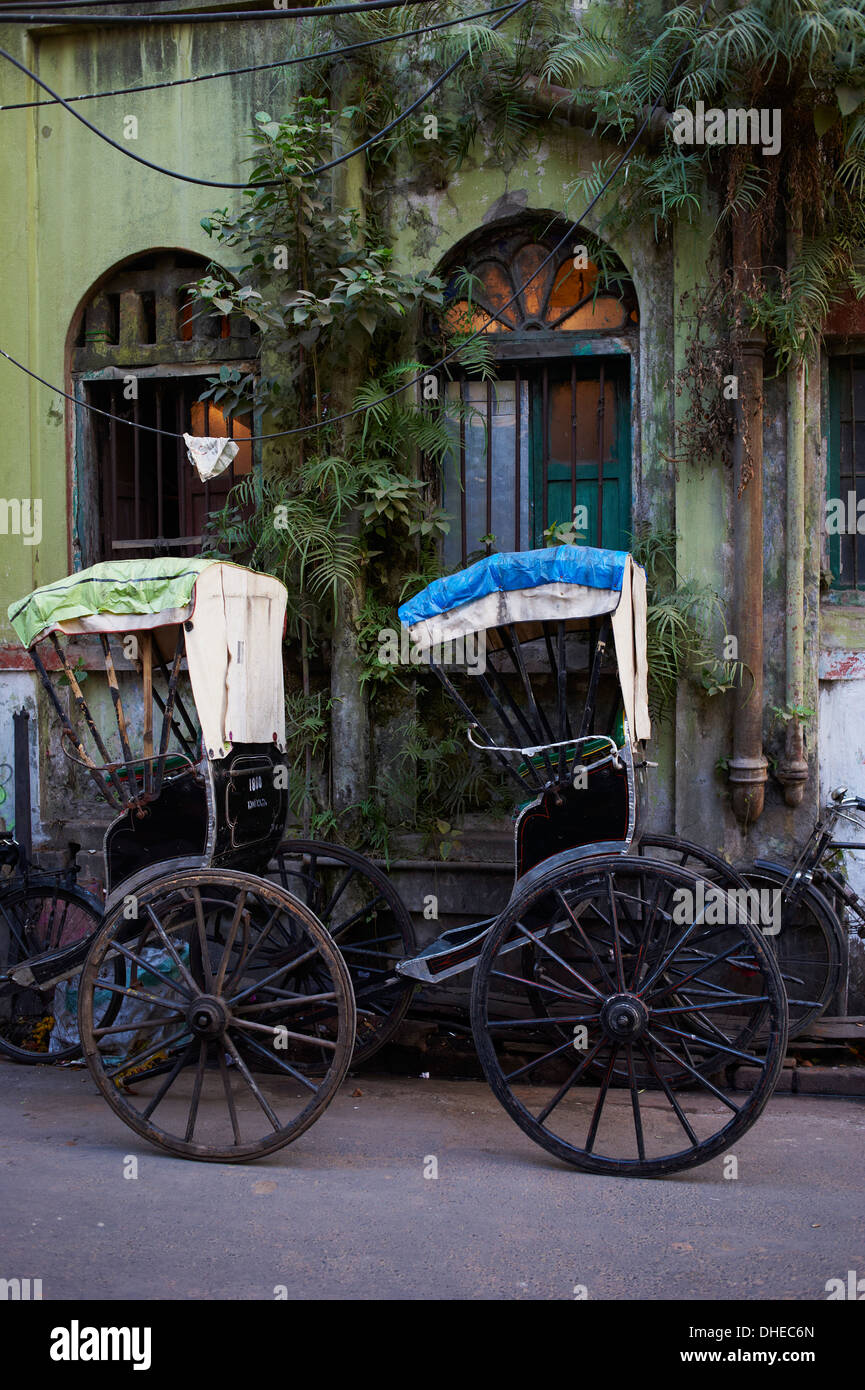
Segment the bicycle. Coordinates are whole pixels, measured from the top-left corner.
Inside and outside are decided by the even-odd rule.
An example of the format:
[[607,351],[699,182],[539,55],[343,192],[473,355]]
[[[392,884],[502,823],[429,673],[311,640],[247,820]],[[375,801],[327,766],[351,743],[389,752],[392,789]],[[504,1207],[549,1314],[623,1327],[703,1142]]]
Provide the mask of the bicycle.
[[[63,870],[51,871],[24,861],[20,846],[11,832],[0,832],[0,880],[0,977],[36,954],[74,944],[91,935],[101,921],[102,907],[95,897],[77,885],[77,845],[69,844],[70,862]],[[4,991],[0,997],[0,1051],[16,1061],[31,1064],[74,1060],[82,1054],[79,1042],[63,1044],[52,1038],[56,1022],[49,998],[26,983]]]
[[828,861],[833,852],[844,849],[865,849],[865,843],[835,840],[834,833],[839,820],[846,820],[865,832],[865,823],[850,812],[865,813],[865,798],[848,794],[846,787],[836,787],[793,864],[759,858],[742,875],[752,887],[781,893],[781,925],[773,940],[788,993],[790,1008],[790,1037],[805,1031],[827,1008],[847,974],[849,959],[848,936],[842,916],[848,908],[857,920],[860,936],[865,930],[865,903]]

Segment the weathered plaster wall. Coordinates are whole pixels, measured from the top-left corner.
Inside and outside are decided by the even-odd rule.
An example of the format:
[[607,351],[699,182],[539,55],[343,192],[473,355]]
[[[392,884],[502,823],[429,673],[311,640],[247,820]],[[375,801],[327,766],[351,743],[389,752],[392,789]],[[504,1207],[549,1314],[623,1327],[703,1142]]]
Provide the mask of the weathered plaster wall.
[[[2,114],[0,236],[5,254],[0,270],[4,346],[51,382],[63,382],[66,333],[78,306],[95,281],[117,262],[157,246],[179,246],[208,255],[217,250],[198,225],[203,213],[236,202],[240,194],[178,183],[121,158],[57,107]],[[679,528],[681,572],[729,593],[733,561],[729,535],[735,496],[730,473],[674,462],[673,418],[687,406],[675,393],[676,371],[683,365],[690,325],[680,310],[681,295],[705,284],[714,211],[708,208],[705,219],[659,246],[637,225],[615,247],[634,277],[641,308],[639,384],[634,423],[634,519]],[[375,205],[403,267],[433,269],[458,240],[490,221],[529,207],[578,216],[580,202],[566,191],[576,172],[607,154],[607,147],[582,131],[553,123],[535,152],[506,162],[481,151],[444,184],[407,158],[382,180]],[[765,815],[747,835],[732,821],[725,780],[715,767],[730,751],[730,697],[708,700],[683,688],[674,724],[657,730],[651,816],[655,828],[677,830],[739,859],[791,844],[814,812],[817,778],[812,777],[800,810],[791,813],[770,779]],[[28,36],[20,29],[0,26],[0,41],[65,94],[285,57],[285,29],[273,25],[213,26],[133,32],[100,31]],[[240,179],[250,147],[247,135],[255,109],[280,111],[284,77],[263,73],[87,104],[87,114],[122,140],[124,115],[138,117],[138,139],[129,148],[163,164],[207,177]],[[0,361],[0,423],[7,446],[0,458],[0,496],[42,497],[44,538],[39,546],[25,547],[19,537],[0,537],[0,590],[5,603],[68,569],[67,413],[50,393]],[[766,386],[766,704],[783,704],[783,624],[786,581],[783,545],[785,451],[784,394],[780,383]],[[819,547],[815,539],[822,509],[819,388],[808,387],[808,679],[816,704],[816,642]],[[62,813],[73,793],[51,763],[42,763],[46,818]],[[32,97],[31,84],[11,69],[0,74],[3,102]],[[44,724],[39,744],[51,747]],[[601,208],[587,220],[596,230]]]
[[[186,248],[210,258],[219,251],[199,225],[201,216],[240,197],[239,193],[177,182],[124,158],[95,137],[60,106],[2,113],[0,149],[0,243],[5,251],[0,265],[1,345],[49,382],[65,386],[66,338],[76,310],[95,282],[118,262],[160,246]],[[292,52],[285,25],[203,25],[152,29],[37,33],[0,24],[0,43],[63,95],[127,86],[276,60]],[[290,70],[246,74],[185,87],[108,98],[79,106],[89,119],[122,142],[125,115],[137,117],[139,138],[127,142],[130,150],[165,166],[203,178],[242,182],[252,146],[248,136],[256,109],[280,108],[294,80]],[[41,498],[43,539],[38,546],[25,546],[20,536],[0,535],[0,642],[14,640],[5,618],[8,602],[70,570],[69,533],[70,478],[66,441],[71,425],[65,402],[0,359],[0,497]],[[82,806],[81,787],[61,756],[40,697],[38,750],[42,768],[33,781],[34,804],[41,804],[43,823],[35,838],[62,836],[61,825]],[[36,677],[1,673],[0,757],[12,735],[7,712],[36,697]],[[30,100],[44,94],[9,65],[0,69],[0,103]],[[79,831],[97,841],[100,833],[89,814]]]

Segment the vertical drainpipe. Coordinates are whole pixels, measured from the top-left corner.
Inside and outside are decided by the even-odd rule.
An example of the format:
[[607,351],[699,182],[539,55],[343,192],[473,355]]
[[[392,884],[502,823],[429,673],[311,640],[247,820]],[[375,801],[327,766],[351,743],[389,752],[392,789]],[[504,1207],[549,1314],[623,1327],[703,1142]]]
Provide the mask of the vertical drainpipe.
[[[787,453],[786,484],[786,702],[788,706],[802,706],[804,698],[804,630],[805,612],[804,569],[805,493],[805,427],[806,363],[802,360],[788,367],[786,415]],[[787,722],[784,752],[776,775],[783,786],[786,805],[794,807],[801,803],[808,776],[808,762],[804,755],[803,734],[800,720],[795,716]],[[787,237],[787,270],[793,266],[801,250],[802,238],[802,198],[797,198],[792,207]]]
[[[371,733],[369,702],[361,683],[363,668],[358,641],[358,622],[366,594],[365,576],[361,571],[350,590],[342,590],[336,604],[331,666],[331,789],[333,810],[343,817],[342,825],[349,827],[358,820],[357,805],[368,798],[370,789]],[[364,371],[365,330],[357,328],[353,340],[347,336],[343,343],[344,357],[339,380],[326,383],[338,412],[350,410]],[[336,208],[356,207],[363,218],[366,202],[365,160],[360,156],[335,167],[332,174],[333,197]],[[331,76],[335,107],[339,108],[351,74],[348,65],[338,64]],[[343,153],[353,143],[349,124],[337,120],[334,124],[334,157]],[[346,520],[345,529],[356,540],[362,532],[359,512],[354,510]],[[365,234],[362,223],[358,235],[361,243]],[[351,421],[342,428],[351,430]]]
[[[763,487],[762,464],[763,422],[763,358],[766,339],[759,333],[741,330],[738,366],[737,430],[733,453],[738,495],[734,503],[734,606],[739,658],[747,668],[742,683],[735,692],[733,755],[729,762],[732,807],[738,820],[747,825],[757,820],[763,811],[767,763],[762,750],[763,692]],[[738,323],[743,324],[746,315],[745,296],[755,290],[759,282],[762,251],[760,231],[754,215],[748,212],[736,217],[733,227],[733,274]]]

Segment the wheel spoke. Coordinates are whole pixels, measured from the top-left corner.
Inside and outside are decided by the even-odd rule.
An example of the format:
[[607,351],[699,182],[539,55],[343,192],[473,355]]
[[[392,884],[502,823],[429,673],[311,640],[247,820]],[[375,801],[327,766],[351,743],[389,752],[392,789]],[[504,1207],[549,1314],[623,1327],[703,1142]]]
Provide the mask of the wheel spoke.
[[207,1041],[200,1039],[199,1057],[190,1105],[185,1136],[185,1142],[192,1142],[199,1106],[207,1057]]
[[636,960],[629,988],[634,991],[638,990],[640,973],[643,967],[644,955],[653,931],[659,905],[662,884],[660,880],[657,880],[648,916],[644,922],[640,937]]
[[354,866],[350,866],[348,872],[343,879],[322,911],[320,915],[321,920],[326,923],[331,915],[336,904],[344,892],[349,883],[359,870]]
[[654,1034],[650,1032],[646,1035],[679,1066],[683,1067],[693,1075],[696,1080],[713,1094],[737,1115],[740,1108],[727,1098],[722,1091],[688,1063],[683,1061]]
[[320,954],[320,948],[316,946],[297,957],[286,961],[274,970],[249,986],[238,994],[230,997],[227,1001],[233,1009],[239,1001],[270,984],[288,971],[297,971],[299,967]]
[[161,1019],[128,1022],[107,1027],[94,1027],[92,1031],[94,1036],[98,1038],[115,1034],[134,1033],[144,1030],[150,1030],[156,1028],[166,1028],[167,1020]]
[[[98,988],[107,990],[113,993],[118,993],[163,1009],[170,1014],[181,1016],[185,1014],[185,1009],[176,1004],[137,988],[132,988],[120,985],[115,982],[100,978],[98,984]],[[126,1031],[135,1031],[133,1023]]]
[[[335,1052],[338,1044],[330,1040],[298,1033],[277,1026],[280,1036]],[[257,1030],[264,1026],[241,1019],[235,1018],[232,1025],[237,1028]],[[265,1028],[268,1032],[273,1031],[269,1028]]]
[[675,1095],[666,1080],[660,1072],[649,1049],[641,1038],[640,1045],[645,1055],[648,1064],[654,1076],[664,1091],[677,1117],[694,1147],[699,1147],[699,1139],[690,1124]]
[[741,949],[741,943],[739,942],[719,953],[706,964],[687,974],[676,984],[668,984],[659,990],[653,991],[649,998],[656,999],[661,997],[675,989],[679,989],[693,979],[700,978],[700,972],[726,960],[737,950]]
[[612,979],[591,942],[580,920],[572,911],[564,896],[560,890],[556,890],[556,895],[561,903],[577,931],[584,941],[599,972],[608,983],[611,990],[615,989]]
[[552,1098],[542,1109],[535,1118],[539,1124],[544,1124],[554,1108],[558,1105],[605,1044],[606,1039],[602,1037],[589,1054],[584,1057],[566,1081],[562,1085]]
[[213,976],[207,937],[207,933],[200,888],[196,886],[192,888],[192,896],[193,900],[204,981],[207,993],[213,993]]
[[[341,923],[329,929],[334,940],[339,941],[342,935],[359,921],[368,916],[377,903],[386,901],[385,895],[381,891],[363,907],[359,909]],[[327,925],[326,919],[322,916],[321,920]]]
[[242,1057],[229,1036],[225,1034],[222,1040],[235,1062],[241,1075],[268,1119],[275,1131],[280,1129],[280,1122],[269,1103],[260,1090]]
[[590,994],[599,1000],[603,999],[601,992],[597,989],[577,971],[566,962],[542,940],[534,934],[520,922],[515,922],[516,927],[538,947],[557,962],[567,973],[571,975],[588,990]]
[[[19,923],[14,916],[10,917],[1,901],[0,904],[0,912],[5,920],[10,932],[10,936],[14,938],[19,948],[20,954],[19,961],[24,959],[31,954],[26,944],[24,936],[20,934],[20,929],[26,931],[26,927]],[[10,963],[14,965],[18,963],[18,961]]]
[[246,903],[249,891],[245,887],[238,892],[235,909],[220,962],[214,988],[215,994],[222,994],[228,963]]
[[142,1113],[142,1118],[149,1119],[186,1064],[187,1060],[191,1059],[195,1046],[195,1040],[191,1039],[188,1046],[180,1055],[171,1071],[166,1077],[156,1093]]
[[[536,979],[531,979],[496,970],[491,970],[490,974],[492,978],[502,979],[543,991],[555,994],[559,997],[570,1000],[580,1000],[588,997],[569,990],[565,987],[544,983]],[[551,977],[545,975],[543,979],[547,980]]]
[[250,951],[243,956],[233,974],[229,985],[233,982],[239,971],[240,967],[248,971],[252,961],[261,949],[280,913],[280,907],[278,903],[264,927],[259,934],[258,939]]
[[281,990],[273,986],[269,986],[261,992],[276,995],[275,1001],[251,1004],[240,1010],[233,1009],[232,1013],[244,1016],[254,1012],[263,1012],[269,1009],[279,1006],[282,1012],[286,1012],[290,1006],[297,1007],[319,1002],[331,1002],[337,999],[337,993],[333,991],[311,995],[307,995]]
[[729,1039],[723,1044],[713,1039],[705,1038],[673,1028],[669,1025],[659,1024],[655,1025],[663,1031],[698,1044],[702,1043],[713,1051],[722,1051],[749,1063],[760,1067],[764,1065],[765,1059],[729,1046]]
[[534,1059],[513,1072],[505,1074],[505,1080],[510,1081],[532,1070],[542,1062],[554,1057],[567,1050],[573,1048],[573,1039],[569,1037],[566,1041],[550,1051]]
[[[62,941],[67,917],[70,904],[66,899],[61,900],[63,905],[58,924],[57,920],[56,911],[52,915],[52,922],[49,934],[49,940],[48,949],[57,949]],[[55,899],[55,910],[59,901]]]
[[625,992],[625,981],[621,942],[616,905],[613,879],[614,875],[611,871],[607,876],[607,882],[609,906],[611,917],[617,988],[621,992]]
[[186,997],[193,997],[200,992],[199,988],[167,933],[151,905],[147,903],[146,910],[159,937],[178,969],[182,977],[193,992]]
[[282,1070],[289,1074],[313,1092],[317,1092],[317,1086],[283,1059],[277,1057],[259,1044],[254,1038],[244,1038],[244,1044],[252,1048],[270,1062],[275,1064]]
[[218,1062],[225,1096],[231,1122],[235,1146],[240,1146],[242,1142],[241,1134],[231,1082],[231,1078],[222,1049],[217,1047]]
[[491,1029],[496,1028],[504,1028],[542,1026],[560,1025],[596,1021],[598,1017],[598,1013],[588,1015],[570,1016],[554,1016],[546,1015],[540,1018],[518,1019],[508,1019],[492,1021],[488,1021],[487,1027]]
[[711,1009],[729,1008],[735,1005],[746,1005],[769,1002],[769,995],[748,995],[740,996],[732,995],[728,998],[714,1002],[704,1003],[697,1005],[686,1003],[680,1006],[656,1009],[652,1008],[652,1017],[663,1015],[698,1011],[702,1012]]
[[619,1045],[612,1045],[611,1053],[606,1072],[597,1097],[585,1146],[585,1153],[591,1153],[594,1145],[601,1116],[605,1102],[619,1049]]
[[[162,1052],[166,1052],[177,1042],[188,1036],[189,1029],[183,1028],[177,1033],[164,1040],[153,1044],[147,1049],[131,1056],[124,1061],[110,1068],[106,1068],[106,1075],[112,1080],[134,1067],[138,1067],[144,1062]],[[134,1024],[133,1024],[128,1031],[134,1031]]]
[[185,999],[190,999],[189,993],[176,982],[159,970],[158,966],[152,963],[148,963],[145,959],[115,939],[112,943],[113,949],[132,962],[143,972],[147,974],[159,976],[160,982]]
[[645,1161],[645,1145],[638,1093],[633,1058],[633,1047],[629,1044],[625,1048],[626,1053],[630,1091],[638,1156],[641,1161]]

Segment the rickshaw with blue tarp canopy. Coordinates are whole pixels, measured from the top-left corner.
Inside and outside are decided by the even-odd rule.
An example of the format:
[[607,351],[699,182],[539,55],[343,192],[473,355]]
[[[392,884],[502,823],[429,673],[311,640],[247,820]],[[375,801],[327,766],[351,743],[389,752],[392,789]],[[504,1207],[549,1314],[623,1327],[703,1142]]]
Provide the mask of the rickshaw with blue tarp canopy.
[[[786,1000],[778,967],[763,937],[760,920],[735,893],[736,875],[714,882],[686,864],[687,846],[673,863],[640,842],[649,719],[645,574],[628,553],[561,545],[538,551],[491,555],[460,573],[435,582],[400,608],[400,617],[466,720],[466,738],[493,758],[523,795],[515,819],[515,879],[510,901],[496,916],[446,934],[397,970],[428,985],[472,967],[471,1023],[485,1074],[499,1100],[530,1137],[561,1158],[587,1171],[652,1176],[692,1166],[724,1151],[760,1114],[780,1072],[786,1039]],[[470,671],[442,659],[470,634],[483,635],[486,661]],[[730,1091],[729,1068],[744,1061],[751,1069],[748,1093]],[[683,1106],[682,1092],[699,1092],[705,1107]]]

